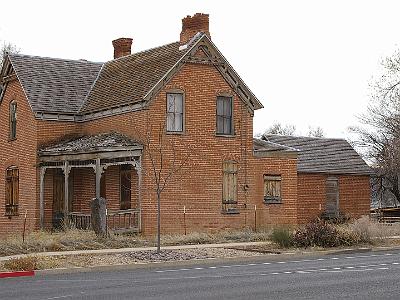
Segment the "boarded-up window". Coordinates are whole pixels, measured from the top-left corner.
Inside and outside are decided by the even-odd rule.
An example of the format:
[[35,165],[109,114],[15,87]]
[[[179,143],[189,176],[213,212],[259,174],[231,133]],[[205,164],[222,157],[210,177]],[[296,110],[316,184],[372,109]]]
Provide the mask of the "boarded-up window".
[[264,175],[264,201],[267,203],[280,203],[282,202],[281,193],[281,176],[271,175]]
[[338,179],[335,177],[328,177],[326,183],[326,210],[325,212],[327,216],[332,217],[337,216],[339,211],[339,196]]
[[9,136],[11,140],[16,139],[16,135],[17,119],[17,103],[15,102],[11,102],[10,107],[10,111],[9,120],[10,124],[9,128],[10,132],[9,131]]
[[225,135],[233,135],[232,110],[232,97],[218,96],[217,98],[216,121],[216,134]]
[[236,162],[232,161],[228,161],[223,163],[223,199],[222,201],[223,205],[223,209],[228,212],[236,209],[237,205],[237,179],[238,167]]
[[19,172],[18,168],[17,168],[11,167],[13,168],[8,168],[6,171],[6,182],[5,205],[5,214],[9,216],[16,215],[18,214],[18,210],[19,190]]
[[120,209],[123,210],[130,209],[131,207],[131,165],[121,165],[120,168]]
[[183,130],[183,94],[177,93],[167,93],[167,132],[182,132]]

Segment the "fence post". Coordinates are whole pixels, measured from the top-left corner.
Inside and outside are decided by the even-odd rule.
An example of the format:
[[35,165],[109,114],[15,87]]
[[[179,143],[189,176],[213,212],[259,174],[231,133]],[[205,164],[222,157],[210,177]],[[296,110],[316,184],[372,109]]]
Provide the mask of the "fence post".
[[257,232],[257,207],[258,206],[254,205],[254,231]]
[[25,213],[23,225],[23,233],[22,240],[23,238],[23,243],[25,242],[25,238],[26,224],[27,215],[27,211],[26,209]]
[[184,232],[185,236],[187,234],[186,223],[186,208],[187,207],[183,206],[183,212],[184,226]]

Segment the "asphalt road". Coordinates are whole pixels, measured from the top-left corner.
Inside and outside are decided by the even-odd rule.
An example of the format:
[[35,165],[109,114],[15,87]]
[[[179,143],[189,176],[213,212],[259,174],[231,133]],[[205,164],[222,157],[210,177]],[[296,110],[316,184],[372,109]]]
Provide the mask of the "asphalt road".
[[114,270],[55,274],[44,274],[33,277],[25,277],[0,279],[0,299],[97,299],[263,299],[400,299],[400,251],[371,252],[352,254],[309,256],[283,258],[278,255],[269,255],[260,258],[227,260],[223,262],[211,261],[201,263],[182,265],[168,265]]

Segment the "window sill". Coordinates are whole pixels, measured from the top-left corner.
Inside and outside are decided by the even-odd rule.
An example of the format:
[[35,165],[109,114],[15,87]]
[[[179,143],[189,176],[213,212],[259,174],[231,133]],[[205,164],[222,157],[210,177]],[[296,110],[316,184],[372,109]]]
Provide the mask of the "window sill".
[[166,131],[166,134],[169,135],[183,135],[186,133],[183,131]]
[[8,138],[8,142],[11,142],[17,140],[17,138]]
[[274,204],[283,204],[282,199],[280,198],[267,198],[269,199],[264,199],[263,202],[265,205]]
[[221,213],[225,215],[229,215],[240,214],[239,210],[235,208],[235,209],[222,210]]
[[215,136],[218,137],[229,138],[233,138],[237,136],[234,134],[217,134],[216,132]]

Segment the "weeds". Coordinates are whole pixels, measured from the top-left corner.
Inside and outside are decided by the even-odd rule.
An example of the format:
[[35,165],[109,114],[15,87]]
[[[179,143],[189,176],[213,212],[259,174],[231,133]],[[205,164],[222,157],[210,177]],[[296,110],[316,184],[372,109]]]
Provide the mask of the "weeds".
[[284,248],[287,248],[293,245],[293,234],[291,230],[287,228],[279,227],[275,228],[274,228],[271,235],[271,240],[280,246]]
[[4,268],[5,268],[12,271],[31,271],[36,269],[37,267],[37,258],[33,256],[27,256],[29,257],[14,258],[4,262],[3,264]]

